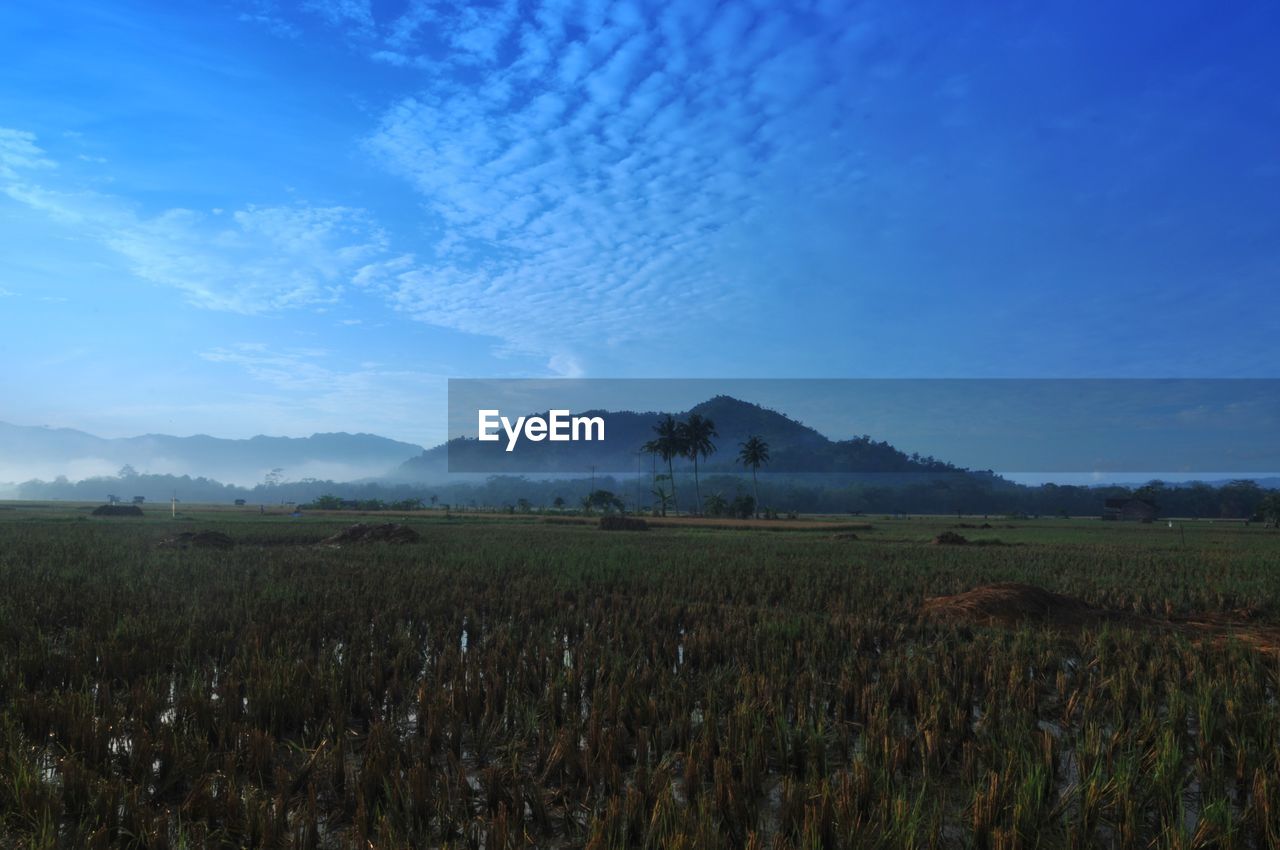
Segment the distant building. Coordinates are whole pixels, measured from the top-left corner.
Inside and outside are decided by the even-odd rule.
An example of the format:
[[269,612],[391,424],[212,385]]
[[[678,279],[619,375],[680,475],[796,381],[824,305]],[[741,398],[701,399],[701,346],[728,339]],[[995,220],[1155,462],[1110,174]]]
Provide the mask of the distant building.
[[118,504],[120,500],[117,495],[112,494],[108,496],[108,500],[109,504],[113,505]]
[[1158,516],[1158,510],[1155,504],[1146,500],[1132,497],[1106,499],[1102,518],[1105,520],[1151,522]]
[[234,501],[235,506],[243,506],[246,504],[246,500],[242,498],[236,499]]
[[134,496],[132,500],[132,504],[139,505],[145,503],[145,496]]

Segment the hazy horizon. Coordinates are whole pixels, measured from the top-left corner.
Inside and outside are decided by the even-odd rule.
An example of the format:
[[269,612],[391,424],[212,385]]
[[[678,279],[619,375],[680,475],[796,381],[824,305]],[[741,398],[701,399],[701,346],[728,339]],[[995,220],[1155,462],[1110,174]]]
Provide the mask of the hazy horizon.
[[[296,436],[255,435],[253,439],[227,439],[219,435],[134,435],[112,439],[84,432],[0,423],[0,482],[109,477],[127,463],[143,474],[203,477],[250,487],[275,468],[284,481],[385,479],[424,449],[437,449],[448,436],[473,436],[477,409],[498,406],[514,416],[561,408],[576,412],[605,411],[621,416],[615,438],[574,456],[577,467],[588,463],[602,473],[634,473],[636,450],[651,429],[629,413],[682,413],[706,403],[722,431],[716,439],[726,458],[747,430],[788,445],[796,425],[764,421],[748,426],[758,415],[780,415],[835,442],[866,436],[904,451],[974,470],[992,470],[1018,483],[1092,484],[1203,481],[1275,477],[1280,464],[1270,441],[1280,414],[1280,382],[1261,380],[1043,380],[689,379],[467,380],[450,382],[450,434],[424,445],[366,433],[337,432]],[[502,474],[563,473],[562,462],[548,454],[544,463],[526,456],[485,460],[467,453],[482,465],[450,470]],[[801,466],[789,468],[768,466],[766,474],[809,470],[818,455],[792,456]]]

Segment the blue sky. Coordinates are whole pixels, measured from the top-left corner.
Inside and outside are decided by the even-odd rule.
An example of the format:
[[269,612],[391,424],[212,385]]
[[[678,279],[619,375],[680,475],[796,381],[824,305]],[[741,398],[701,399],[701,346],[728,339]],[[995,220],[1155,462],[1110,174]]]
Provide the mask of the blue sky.
[[1280,348],[1275,292],[1280,270],[1280,12],[1273,3],[1079,3],[611,2],[552,0],[458,4],[353,0],[40,3],[9,0],[0,10],[0,262],[0,420],[78,427],[108,436],[150,432],[236,436],[364,430],[425,444],[444,436],[447,377],[1273,377]]

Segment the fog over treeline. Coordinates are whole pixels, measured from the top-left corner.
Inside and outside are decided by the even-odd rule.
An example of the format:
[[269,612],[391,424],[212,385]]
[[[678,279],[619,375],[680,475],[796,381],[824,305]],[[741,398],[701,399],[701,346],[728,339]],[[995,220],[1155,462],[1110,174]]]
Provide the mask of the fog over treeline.
[[[430,449],[369,434],[329,433],[302,438],[258,437],[243,440],[156,435],[108,440],[74,430],[0,425],[0,483],[0,498],[102,502],[109,499],[217,503],[306,504],[322,498],[377,507],[415,504],[501,509],[575,508],[591,491],[606,490],[632,511],[645,511],[660,500],[654,490],[671,491],[655,449],[646,453],[661,413],[608,412],[611,442],[597,450],[594,444],[532,443],[510,456],[499,445],[457,440]],[[1061,515],[1101,515],[1106,500],[1134,496],[1152,502],[1163,516],[1252,517],[1265,495],[1264,486],[1276,486],[1280,479],[1144,484],[1099,486],[1015,483],[991,472],[961,469],[942,459],[905,453],[890,443],[867,436],[836,441],[778,411],[720,394],[675,416],[683,420],[697,416],[714,423],[713,449],[702,457],[701,478],[695,487],[688,451],[676,451],[674,509],[694,510],[694,494],[731,501],[756,493],[737,450],[753,435],[764,435],[770,456],[759,468],[759,507],[782,513],[939,513]],[[19,476],[12,473],[36,464],[54,472]],[[448,474],[450,469],[475,468],[471,474]],[[82,470],[86,458],[95,459],[95,468]]]
[[351,480],[381,476],[422,451],[420,446],[371,434],[319,433],[306,437],[257,436],[242,440],[199,435],[183,437],[155,434],[124,438],[104,438],[73,429],[23,426],[0,422],[0,482],[18,482],[34,479],[51,480],[61,475],[73,480],[110,476],[127,467],[143,473],[195,477],[215,475],[219,481],[247,487],[263,482],[273,469],[288,469],[291,478]]
[[[1248,518],[1255,515],[1268,490],[1255,481],[1245,479],[1215,484],[1200,482],[1168,484],[1159,481],[1137,486],[1020,485],[997,477],[962,474],[931,476],[762,475],[759,484],[761,505],[779,512],[834,513],[935,513],[1061,515],[1101,515],[1106,499],[1136,497],[1155,503],[1161,516],[1213,518]],[[242,498],[249,505],[306,504],[327,496],[376,508],[418,500],[426,507],[551,509],[559,498],[565,508],[575,508],[592,490],[606,490],[618,496],[628,510],[646,512],[656,503],[648,476],[608,476],[544,479],[516,476],[454,476],[461,481],[428,483],[342,482],[309,479],[242,487],[200,477],[134,474],[73,480],[29,481],[18,485],[13,495],[23,500],[65,500],[104,502],[112,495],[126,502],[140,495],[148,502],[168,502],[172,496],[183,502],[230,503]],[[714,493],[730,500],[753,493],[749,475],[709,475],[700,480],[704,499]],[[693,476],[676,475],[682,511],[692,507]]]

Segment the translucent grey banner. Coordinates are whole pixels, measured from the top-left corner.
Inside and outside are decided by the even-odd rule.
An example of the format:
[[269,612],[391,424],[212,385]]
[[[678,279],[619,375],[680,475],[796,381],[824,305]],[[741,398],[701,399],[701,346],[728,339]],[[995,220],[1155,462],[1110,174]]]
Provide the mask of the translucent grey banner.
[[[700,472],[747,472],[742,446],[757,436],[769,452],[758,472],[899,475],[933,474],[959,470],[1046,474],[1273,475],[1280,467],[1280,380],[1272,379],[456,379],[449,381],[449,473],[582,475],[592,473],[643,473],[662,465],[680,473],[692,471],[695,453]],[[689,448],[690,422],[703,424],[702,452]],[[664,438],[661,428],[668,414],[677,432]]]

